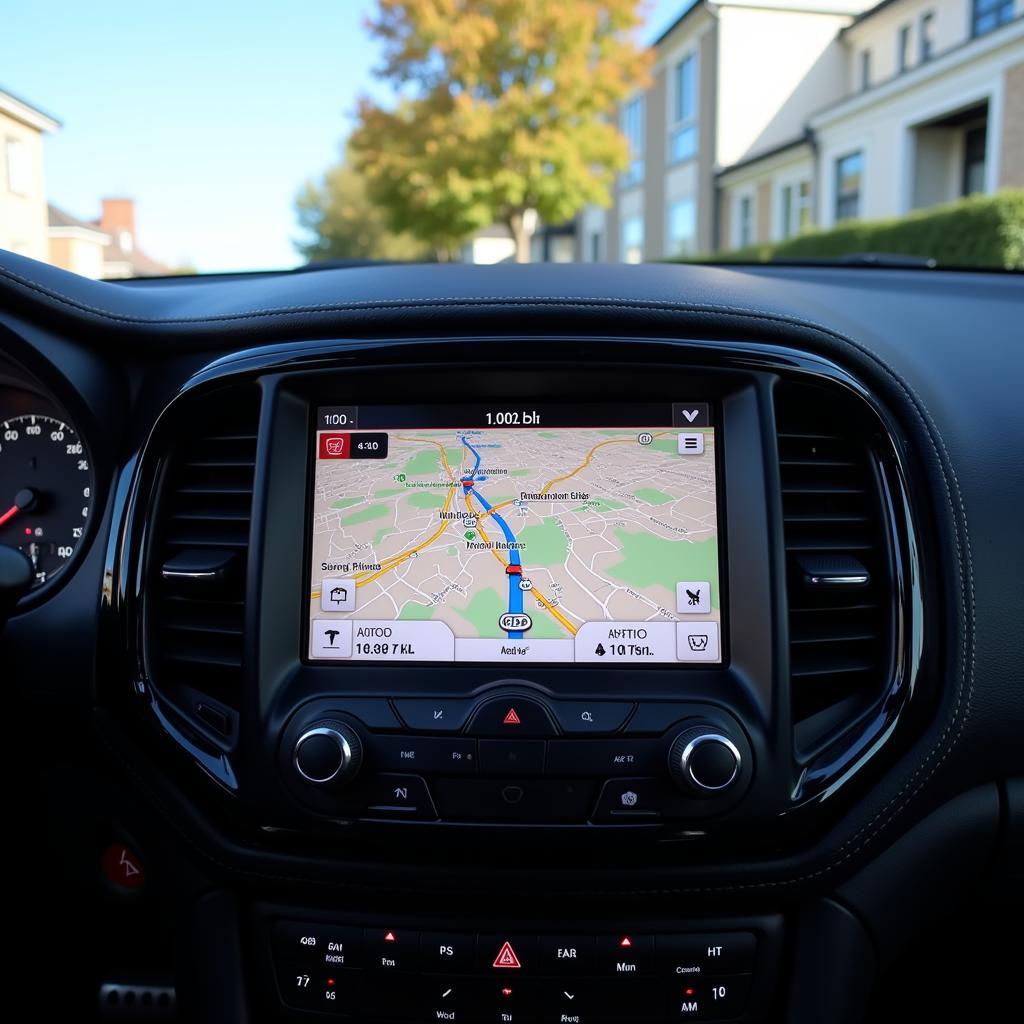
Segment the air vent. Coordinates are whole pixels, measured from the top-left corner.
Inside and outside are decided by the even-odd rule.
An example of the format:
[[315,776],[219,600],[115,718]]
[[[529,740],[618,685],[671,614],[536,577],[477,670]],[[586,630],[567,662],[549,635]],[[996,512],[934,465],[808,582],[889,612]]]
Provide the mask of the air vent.
[[180,414],[166,456],[148,570],[148,665],[154,685],[192,719],[225,738],[231,738],[239,703],[242,672],[246,560],[249,538],[260,396],[253,386],[210,393]]
[[881,483],[875,452],[880,430],[871,413],[856,399],[841,392],[809,385],[781,384],[776,391],[775,400],[786,553],[792,709],[798,752],[807,752],[873,703],[885,689],[892,670],[894,605],[891,549],[882,498]]

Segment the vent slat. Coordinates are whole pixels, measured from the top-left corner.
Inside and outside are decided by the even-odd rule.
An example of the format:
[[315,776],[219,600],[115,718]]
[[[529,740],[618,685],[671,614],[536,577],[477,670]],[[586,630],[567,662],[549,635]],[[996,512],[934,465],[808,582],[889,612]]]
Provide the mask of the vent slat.
[[[153,596],[149,604],[149,648],[154,681],[166,693],[177,698],[182,708],[209,728],[211,721],[228,721],[240,709],[245,617],[245,554],[248,548],[256,459],[259,394],[249,386],[222,391],[190,409],[167,456],[165,480],[155,519],[155,546],[149,574]],[[161,579],[161,567],[184,551],[197,548],[237,551],[230,570],[214,583],[183,584]],[[226,734],[219,724],[216,731]]]
[[[890,658],[889,616],[892,603],[880,498],[870,448],[874,422],[858,402],[822,386],[786,383],[777,387],[775,399],[778,453],[783,504],[783,529],[788,562],[787,585],[789,612],[791,701],[795,732],[803,745],[814,740],[816,723],[833,730],[841,720],[829,709],[843,709],[847,715],[863,709],[881,692]],[[853,557],[869,571],[870,583],[854,591],[809,586],[798,563],[798,555]]]

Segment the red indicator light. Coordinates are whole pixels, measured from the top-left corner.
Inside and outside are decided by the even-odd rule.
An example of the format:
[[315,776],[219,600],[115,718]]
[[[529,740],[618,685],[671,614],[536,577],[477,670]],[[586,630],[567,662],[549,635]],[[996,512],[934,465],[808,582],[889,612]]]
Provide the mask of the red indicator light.
[[631,938],[627,936],[623,936],[618,945],[622,948],[631,948],[632,944]]
[[684,994],[687,996],[692,996],[695,994],[695,990],[692,988],[686,988]]
[[493,963],[493,968],[517,969],[521,968],[521,964],[516,953],[508,941],[505,941]]
[[384,942],[396,942],[396,937],[392,931],[387,931],[384,937]]
[[25,527],[24,530],[24,534],[27,536],[31,536],[32,532],[31,528],[29,527]]
[[514,707],[510,707],[503,719],[503,724],[508,725],[521,725],[521,720]]
[[333,978],[328,978],[327,980],[327,984],[328,986],[332,986],[336,983],[335,982]]
[[505,987],[501,989],[501,993],[503,997],[508,998],[512,996],[513,991],[510,987]]

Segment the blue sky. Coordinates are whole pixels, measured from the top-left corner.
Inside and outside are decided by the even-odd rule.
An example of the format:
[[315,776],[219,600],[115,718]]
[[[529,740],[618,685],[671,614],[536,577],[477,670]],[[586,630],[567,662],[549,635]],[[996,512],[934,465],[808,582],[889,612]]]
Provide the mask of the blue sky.
[[[188,263],[203,271],[283,267],[296,264],[294,197],[301,184],[335,160],[359,93],[387,96],[371,74],[378,54],[361,24],[374,5],[363,0],[303,0],[287,4],[253,0],[179,0],[173,5],[105,0],[37,0],[33,3],[5,4],[0,42],[0,86],[55,116],[64,126],[46,141],[46,188],[52,201],[83,220],[98,216],[101,195],[134,196],[140,244],[150,255],[173,264]],[[652,0],[644,39],[650,41],[689,4],[689,0]]]

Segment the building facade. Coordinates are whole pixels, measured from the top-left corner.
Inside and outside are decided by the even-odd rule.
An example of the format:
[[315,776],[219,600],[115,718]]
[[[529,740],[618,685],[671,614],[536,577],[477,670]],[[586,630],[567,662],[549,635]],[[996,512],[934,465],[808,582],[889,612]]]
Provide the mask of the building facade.
[[49,257],[48,220],[44,167],[43,135],[58,130],[60,124],[56,119],[10,93],[0,90],[0,228],[0,247],[45,262]]
[[787,239],[814,226],[829,227],[843,219],[892,216],[966,195],[1024,183],[1024,0],[886,0],[872,7],[864,0],[697,0],[654,43],[653,85],[631,97],[619,110],[620,126],[630,145],[630,163],[617,182],[609,208],[587,207],[577,220],[577,260],[635,262],[721,251]]

